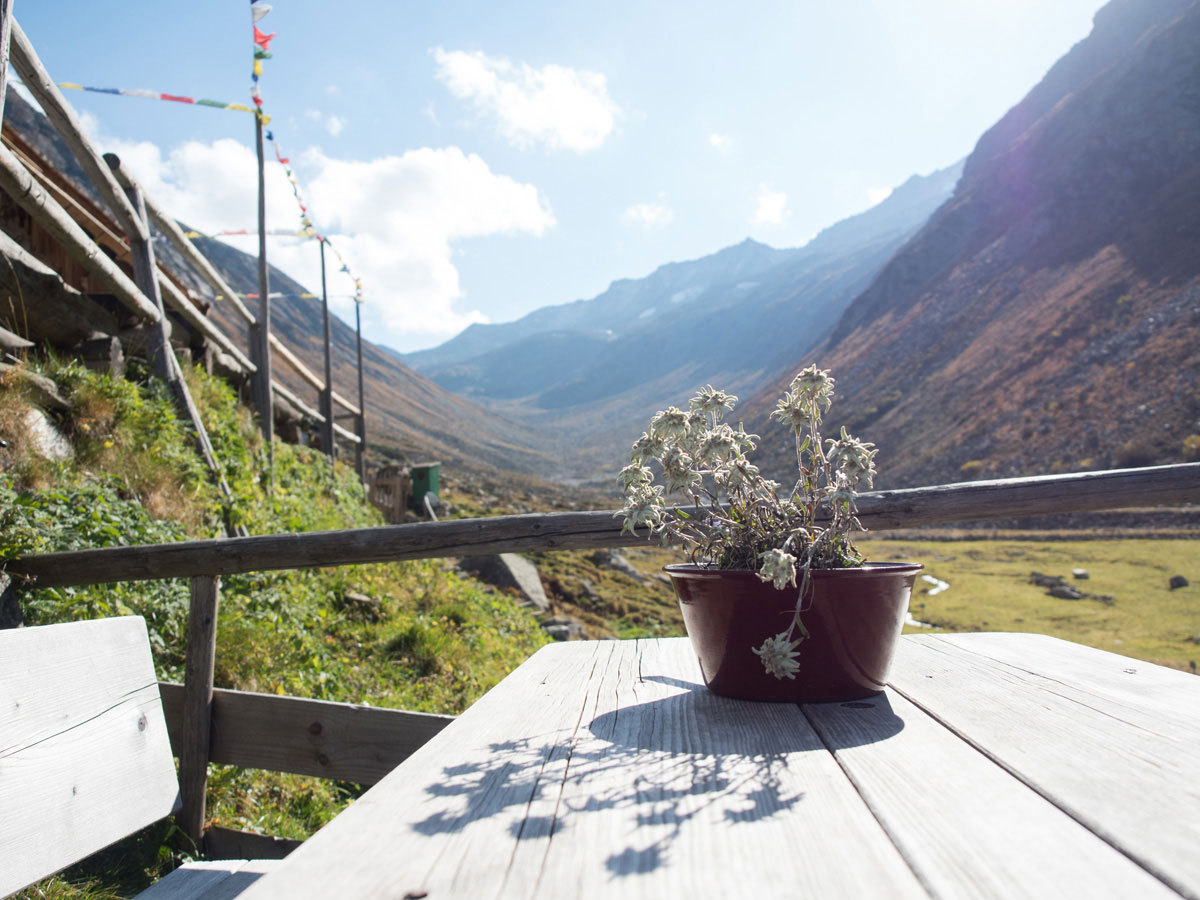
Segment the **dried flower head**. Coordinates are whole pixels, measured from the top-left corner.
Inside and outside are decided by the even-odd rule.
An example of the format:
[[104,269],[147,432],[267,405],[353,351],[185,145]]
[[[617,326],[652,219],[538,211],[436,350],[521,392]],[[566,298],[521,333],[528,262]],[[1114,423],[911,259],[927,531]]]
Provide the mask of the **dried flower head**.
[[785,632],[766,639],[760,647],[751,649],[759,656],[767,672],[777,679],[785,678],[794,680],[799,667],[797,648],[802,640],[789,641],[790,632]]

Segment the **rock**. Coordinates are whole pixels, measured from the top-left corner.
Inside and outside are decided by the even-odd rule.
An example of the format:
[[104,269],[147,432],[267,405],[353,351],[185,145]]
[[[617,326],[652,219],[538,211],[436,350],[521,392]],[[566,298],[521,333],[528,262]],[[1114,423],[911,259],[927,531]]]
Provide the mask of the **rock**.
[[27,410],[24,421],[30,449],[49,460],[59,462],[73,458],[73,449],[69,441],[59,430],[47,414],[40,409],[32,407]]
[[382,605],[378,599],[355,591],[346,591],[342,596],[340,607],[342,611],[352,618],[367,622],[376,623],[382,620]]
[[11,577],[0,571],[0,629],[6,629],[20,627],[22,623],[22,614],[20,605],[17,599],[16,593],[11,584]]
[[65,411],[71,408],[72,404],[59,393],[56,383],[48,378],[33,372],[24,366],[0,363],[0,376],[12,370],[27,390],[29,399],[35,404],[43,409],[55,411]]
[[459,568],[473,575],[482,581],[500,588],[512,588],[521,596],[523,604],[532,606],[543,612],[550,608],[536,565],[512,552],[490,556],[468,557],[460,561]]
[[586,626],[576,618],[563,616],[557,616],[542,621],[541,626],[551,638],[558,641],[573,640],[586,640],[588,636]]
[[1072,570],[1072,577],[1077,580],[1086,580],[1090,577],[1089,573],[1086,569],[1076,568]]
[[585,596],[590,600],[595,601],[600,599],[600,596],[596,590],[594,584],[590,579],[580,578],[578,580],[581,588]]
[[1043,587],[1050,588],[1063,584],[1065,580],[1060,576],[1054,576],[1032,571],[1029,578],[1031,584]]
[[624,556],[617,551],[608,549],[603,549],[592,553],[588,558],[598,565],[611,568],[628,576],[639,582],[643,582],[645,578]]
[[1058,584],[1053,586],[1047,591],[1048,595],[1059,598],[1074,600],[1083,599],[1085,594],[1075,588],[1065,584]]
[[1186,642],[1200,645],[1200,634],[1184,639]]
[[1182,575],[1177,574],[1171,577],[1169,581],[1169,589],[1173,590],[1189,586],[1189,581]]

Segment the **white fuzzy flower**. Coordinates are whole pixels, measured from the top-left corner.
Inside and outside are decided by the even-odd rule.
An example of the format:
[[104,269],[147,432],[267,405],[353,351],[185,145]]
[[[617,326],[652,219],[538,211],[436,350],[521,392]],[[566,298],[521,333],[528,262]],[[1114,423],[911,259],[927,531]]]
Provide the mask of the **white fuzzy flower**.
[[631,458],[634,463],[644,463],[651,459],[657,459],[663,451],[663,442],[660,438],[654,437],[644,431],[642,436],[633,444]]
[[760,580],[772,583],[776,589],[782,589],[789,584],[795,587],[796,583],[796,557],[779,548],[775,548],[759,554],[760,568],[756,574]]
[[666,481],[666,493],[673,493],[687,490],[694,484],[699,483],[702,479],[700,474],[693,469],[693,461],[689,455],[677,445],[673,445],[664,452],[661,459],[664,477]]
[[624,491],[628,491],[632,487],[643,484],[648,484],[654,480],[652,470],[638,462],[634,462],[623,468],[618,475],[618,480],[621,484]]
[[760,648],[752,648],[753,652],[760,657],[766,671],[778,679],[787,678],[791,680],[795,680],[795,673],[799,670],[798,653],[795,648],[800,645],[800,640],[788,641],[788,633],[785,632],[765,640]]
[[632,487],[627,493],[625,507],[614,515],[624,517],[622,535],[626,532],[635,533],[636,525],[645,525],[653,529],[663,521],[663,503],[662,499],[663,487],[659,485],[641,484]]
[[699,456],[704,462],[714,465],[719,464],[730,458],[738,449],[738,441],[737,434],[727,424],[721,424],[712,429],[705,432],[700,438]]
[[791,427],[799,434],[813,422],[819,422],[823,411],[828,410],[832,400],[834,381],[827,370],[820,370],[813,364],[796,375],[783,398],[778,401],[777,408],[770,416]]
[[743,457],[739,456],[729,460],[716,469],[714,475],[717,483],[729,491],[735,491],[747,485],[753,485],[755,480],[759,475],[759,469]]
[[873,487],[873,478],[876,473],[874,457],[878,451],[873,450],[874,444],[861,441],[849,435],[843,425],[840,440],[829,439],[825,442],[829,445],[826,457],[831,467],[846,479],[847,486],[854,489],[864,482],[868,487]]
[[691,429],[690,416],[687,412],[672,406],[666,410],[658,412],[652,419],[650,425],[650,435],[660,440],[677,439],[682,439],[687,437]]
[[734,395],[714,389],[711,385],[707,385],[691,399],[689,405],[691,409],[714,416],[714,421],[719,422],[726,411],[732,409],[738,398]]

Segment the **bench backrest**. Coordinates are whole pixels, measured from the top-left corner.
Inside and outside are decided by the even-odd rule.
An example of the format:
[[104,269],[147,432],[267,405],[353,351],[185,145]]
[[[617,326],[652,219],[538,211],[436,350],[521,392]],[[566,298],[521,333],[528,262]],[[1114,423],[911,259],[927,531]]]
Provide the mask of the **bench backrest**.
[[178,786],[144,619],[124,617],[0,631],[0,898],[33,883],[172,813],[178,803]]

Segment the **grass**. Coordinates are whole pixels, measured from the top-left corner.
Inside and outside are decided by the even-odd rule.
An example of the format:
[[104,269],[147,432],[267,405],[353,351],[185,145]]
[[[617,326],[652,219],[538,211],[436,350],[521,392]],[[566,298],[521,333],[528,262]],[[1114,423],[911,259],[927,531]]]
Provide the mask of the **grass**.
[[[919,579],[910,605],[914,618],[946,631],[1008,631],[1046,634],[1166,666],[1193,671],[1200,662],[1200,644],[1189,640],[1200,636],[1200,543],[1193,539],[1163,540],[1120,539],[1064,541],[988,540],[936,541],[863,541],[858,544],[870,560],[914,560],[925,564],[924,573],[949,584],[949,589],[931,596],[932,585]],[[1095,599],[1067,600],[1048,596],[1045,588],[1030,583],[1030,572],[1064,576],[1069,583],[1089,594],[1112,598],[1111,602]],[[1192,584],[1177,590],[1168,589],[1169,577],[1183,573]],[[1089,579],[1075,582],[1070,573],[1078,567],[1089,571]]]
[[[226,385],[197,371],[186,375],[235,499],[232,510],[223,509],[161,384],[141,371],[128,381],[94,373],[72,362],[46,361],[37,366],[73,404],[55,423],[71,440],[74,458],[51,464],[26,441],[22,423],[32,397],[11,373],[0,382],[0,430],[9,446],[0,450],[0,563],[24,554],[91,547],[168,542],[222,533],[225,513],[255,534],[349,528],[383,524],[350,469],[308,448],[276,443],[273,479],[266,474],[266,453],[253,421]],[[459,713],[548,640],[533,617],[510,597],[459,576],[440,560],[239,575],[222,578],[216,666],[216,686],[438,713]],[[296,838],[308,837],[362,791],[359,785],[213,765],[207,798],[210,823]],[[23,588],[20,600],[27,625],[137,613],[147,619],[159,678],[182,681],[189,590],[183,579],[58,589]],[[169,824],[152,828],[50,880],[28,888],[17,897],[74,900],[131,896],[189,856],[193,849]]]

